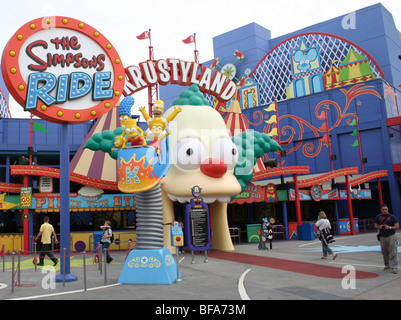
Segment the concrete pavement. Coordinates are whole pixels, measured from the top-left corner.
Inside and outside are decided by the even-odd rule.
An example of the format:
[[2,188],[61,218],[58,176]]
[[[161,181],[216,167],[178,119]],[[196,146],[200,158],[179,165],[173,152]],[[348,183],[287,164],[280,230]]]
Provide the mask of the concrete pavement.
[[[180,254],[179,268],[182,275],[182,281],[168,285],[126,285],[117,283],[127,252],[112,252],[113,262],[107,265],[106,276],[103,270],[101,275],[98,265],[93,263],[94,255],[86,255],[87,291],[84,290],[82,254],[71,256],[71,273],[78,277],[78,281],[64,284],[57,282],[55,288],[50,287],[49,272],[42,273],[42,267],[35,272],[31,257],[21,256],[20,285],[11,290],[11,255],[5,256],[5,271],[0,259],[0,299],[45,300],[144,300],[156,301],[160,306],[160,301],[207,301],[274,300],[362,300],[401,299],[401,272],[395,275],[384,269],[379,244],[374,233],[363,233],[353,236],[336,236],[336,242],[330,247],[340,255],[335,259],[321,260],[321,244],[319,240],[311,241],[273,241],[273,250],[258,250],[258,243],[250,243],[236,244],[234,253],[228,253],[211,250],[206,264],[204,254],[194,254],[195,264],[191,263],[192,257],[190,252]],[[45,259],[45,265],[53,266],[49,259]]]

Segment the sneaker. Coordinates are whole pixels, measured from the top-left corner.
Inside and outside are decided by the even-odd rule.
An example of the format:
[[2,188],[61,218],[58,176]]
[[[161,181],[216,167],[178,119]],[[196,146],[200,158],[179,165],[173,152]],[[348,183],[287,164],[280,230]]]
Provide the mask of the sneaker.
[[334,253],[333,256],[333,258],[331,259],[335,260],[338,255],[339,254]]
[[398,269],[396,268],[392,268],[392,272],[393,274],[397,274],[398,273]]
[[44,263],[38,263],[35,265],[40,266],[44,266]]
[[389,266],[385,266],[383,269],[383,270],[387,270],[391,268]]
[[58,264],[59,260],[57,259],[55,263],[54,261],[54,266],[56,266]]

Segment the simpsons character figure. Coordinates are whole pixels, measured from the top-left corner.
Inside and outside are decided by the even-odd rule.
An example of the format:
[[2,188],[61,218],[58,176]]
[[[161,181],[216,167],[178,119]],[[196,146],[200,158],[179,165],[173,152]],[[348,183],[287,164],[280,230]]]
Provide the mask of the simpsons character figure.
[[115,142],[115,147],[121,147],[122,149],[126,149],[127,142],[128,144],[129,142],[131,146],[136,146],[140,145],[145,146],[147,145],[146,141],[144,137],[144,133],[142,129],[138,126],[137,127],[137,123],[136,119],[127,119],[125,122],[125,129],[120,137],[117,138]]
[[156,149],[156,152],[159,156],[161,147],[160,146],[160,140],[168,136],[170,132],[166,128],[169,122],[175,118],[178,114],[178,113],[182,111],[181,107],[175,107],[173,112],[167,118],[163,118],[162,116],[164,109],[164,102],[161,100],[157,100],[154,104],[152,108],[153,118],[149,116],[144,107],[140,107],[139,110],[141,112],[147,123],[148,127],[147,132],[146,130],[145,135],[153,140],[150,145]]

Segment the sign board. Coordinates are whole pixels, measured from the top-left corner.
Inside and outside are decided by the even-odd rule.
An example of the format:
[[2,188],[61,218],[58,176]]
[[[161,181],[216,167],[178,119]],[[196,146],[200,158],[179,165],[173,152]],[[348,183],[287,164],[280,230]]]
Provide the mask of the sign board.
[[275,185],[270,183],[266,186],[259,186],[249,183],[244,191],[234,197],[230,203],[236,203],[240,204],[258,202],[269,202],[276,203],[278,200],[277,190]]
[[193,251],[201,251],[210,249],[210,232],[209,213],[207,204],[204,204],[202,198],[192,198],[190,204],[186,204],[185,219],[185,228],[187,243],[188,248]]
[[32,202],[32,187],[21,187],[20,197],[21,199],[21,203],[20,208],[31,208]]
[[[347,194],[346,190],[332,189],[334,190],[322,190],[319,196],[319,200],[347,200]],[[311,194],[311,190],[306,190],[308,189],[302,190],[302,188],[299,192],[300,201],[308,201],[312,200],[316,201],[316,194],[314,195],[315,199]],[[359,191],[360,197],[359,199],[372,199],[372,194],[370,189],[363,189]],[[295,201],[295,189],[291,189],[288,192],[290,202],[291,201]],[[351,192],[351,199],[356,199],[354,195],[353,196]]]
[[128,79],[124,89],[124,95],[130,95],[143,89],[158,84],[162,85],[173,84],[177,84],[183,86],[189,86],[193,84],[197,84],[201,92],[213,95],[220,101],[228,101],[233,97],[236,92],[236,84],[224,74],[205,66],[201,66],[194,62],[189,62],[176,59],[161,59],[154,62],[150,60],[140,63],[139,66],[129,66],[125,71]]
[[53,191],[53,179],[52,177],[48,177],[40,176],[39,179],[39,189],[40,193],[52,193]]
[[82,123],[96,118],[106,113],[116,105],[123,92],[125,81],[125,73],[124,68],[116,50],[101,32],[85,23],[68,17],[53,16],[35,19],[21,27],[10,39],[3,52],[1,63],[2,75],[9,91],[17,102],[27,111],[47,121],[58,123]]
[[[133,194],[104,194],[94,197],[84,197],[76,193],[71,193],[69,198],[70,206],[70,210],[79,209],[104,209],[115,208],[115,209],[127,207],[131,207],[135,206],[135,199]],[[35,209],[60,209],[60,193],[47,193],[49,194],[34,193],[32,199],[32,204],[30,208]]]
[[[360,199],[358,200],[365,199],[372,199],[372,193],[370,189],[360,189],[362,190],[358,190],[358,197],[355,193],[351,192],[351,199]],[[347,199],[347,191],[345,190],[340,190],[339,192],[340,200],[344,200]]]

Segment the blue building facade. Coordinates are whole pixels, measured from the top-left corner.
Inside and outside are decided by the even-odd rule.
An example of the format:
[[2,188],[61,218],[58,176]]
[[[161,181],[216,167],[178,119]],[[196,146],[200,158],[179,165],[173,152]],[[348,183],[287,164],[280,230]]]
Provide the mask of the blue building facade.
[[[263,132],[280,141],[285,152],[281,154],[266,154],[264,160],[276,159],[283,167],[308,166],[311,177],[344,168],[358,167],[358,177],[373,171],[387,170],[387,176],[381,179],[381,184],[375,179],[360,187],[370,192],[366,200],[351,202],[355,217],[361,219],[372,219],[379,211],[379,189],[382,189],[383,201],[389,204],[391,211],[401,220],[400,174],[401,170],[401,92],[399,88],[401,81],[401,38],[390,12],[380,4],[372,6],[272,39],[271,31],[255,23],[246,25],[213,38],[214,54],[215,59],[201,63],[221,72],[237,83],[238,87],[234,100],[238,101],[247,130]],[[255,185],[265,186],[273,182],[280,191],[278,201],[287,205],[249,204],[240,209],[233,203],[229,213],[230,226],[239,226],[260,221],[259,217],[267,211],[278,220],[295,221],[295,207],[290,195],[292,186],[291,175],[280,178],[255,180]],[[0,124],[0,182],[20,183],[20,176],[10,176],[10,166],[17,162],[20,155],[27,156],[29,147],[30,119],[1,119]],[[47,167],[58,167],[60,125],[34,119],[51,132],[33,132],[34,162]],[[346,218],[348,214],[346,200],[316,201],[312,200],[302,202],[302,220],[316,220],[318,210],[324,210],[333,216],[336,210],[340,218]],[[92,123],[69,126],[69,145],[71,157],[76,153],[90,130]],[[167,109],[184,88],[177,85],[160,86],[159,94]],[[217,101],[211,96],[207,96],[211,106],[220,112],[225,119],[229,116],[231,101],[224,103]],[[344,180],[333,179],[327,188],[344,190]],[[3,92],[7,96],[7,89],[0,83]]]
[[[344,168],[357,167],[358,171],[356,178],[375,171],[387,170],[388,175],[378,180],[374,179],[356,188],[369,190],[369,198],[362,201],[352,201],[354,216],[359,219],[374,218],[379,211],[379,188],[384,202],[389,204],[391,211],[401,220],[400,174],[400,154],[401,138],[400,134],[401,80],[401,39],[391,14],[383,5],[378,4],[275,38],[271,38],[271,32],[256,23],[252,23],[213,38],[215,60],[202,63],[221,71],[237,83],[238,92],[234,99],[238,101],[248,130],[263,132],[280,141],[285,152],[283,158],[276,154],[265,155],[265,160],[276,158],[284,166],[309,166],[311,177]],[[348,218],[347,201],[319,202],[311,200],[302,202],[302,220],[316,220],[318,211],[322,209],[331,213],[338,210],[340,218]],[[183,88],[176,86],[160,87],[160,95],[168,107]],[[291,189],[291,180],[287,177],[283,180],[254,181],[259,185],[265,185],[273,181],[281,191]],[[212,106],[220,112],[223,118],[228,118],[230,102],[222,104],[209,97]],[[242,223],[258,221],[254,205],[247,205]],[[345,189],[344,179],[333,179],[327,188]],[[295,221],[294,203],[289,200],[288,205],[288,220]],[[281,206],[276,206],[275,213],[279,220],[283,219]],[[288,201],[284,196],[280,200]],[[260,211],[267,209],[261,206]]]
[[[30,119],[25,119],[10,118],[0,120],[0,157],[1,161],[0,168],[0,182],[12,183],[15,178],[10,176],[10,165],[16,164],[21,156],[28,158],[28,148],[30,145]],[[36,164],[51,167],[59,168],[59,153],[60,145],[61,125],[49,122],[39,119],[34,119],[33,121],[42,125],[45,130],[49,130],[48,132],[32,131],[33,161]],[[90,129],[92,123],[88,122],[86,123],[69,126],[68,141],[71,157],[73,156],[81,145]]]

